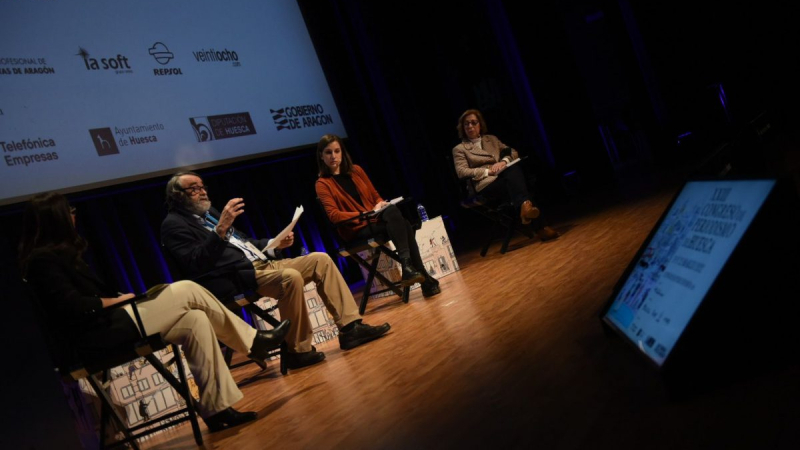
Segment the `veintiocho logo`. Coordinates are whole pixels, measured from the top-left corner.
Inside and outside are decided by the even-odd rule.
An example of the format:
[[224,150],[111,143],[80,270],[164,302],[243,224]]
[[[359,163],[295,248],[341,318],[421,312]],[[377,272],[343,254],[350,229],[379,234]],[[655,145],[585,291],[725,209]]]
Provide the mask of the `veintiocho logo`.
[[226,48],[222,50],[217,50],[212,48],[210,49],[201,49],[197,51],[193,51],[192,53],[196,61],[204,63],[209,62],[231,62],[233,67],[242,66],[237,52]]

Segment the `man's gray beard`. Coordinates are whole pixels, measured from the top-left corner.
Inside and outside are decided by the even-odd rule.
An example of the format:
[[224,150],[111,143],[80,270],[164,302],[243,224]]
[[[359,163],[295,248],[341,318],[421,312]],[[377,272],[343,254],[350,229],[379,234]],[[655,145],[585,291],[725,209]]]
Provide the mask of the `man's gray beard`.
[[199,216],[203,216],[210,208],[211,204],[210,200],[196,200],[187,199],[185,206],[188,211]]

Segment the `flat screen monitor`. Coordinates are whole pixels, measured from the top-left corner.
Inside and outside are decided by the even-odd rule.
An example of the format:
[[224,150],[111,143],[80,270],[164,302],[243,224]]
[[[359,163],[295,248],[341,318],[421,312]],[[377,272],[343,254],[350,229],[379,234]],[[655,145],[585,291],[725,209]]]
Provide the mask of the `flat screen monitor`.
[[775,185],[776,181],[772,179],[754,180],[698,180],[685,183],[664,213],[617,284],[607,307],[602,314],[603,320],[637,348],[646,358],[659,367],[665,363],[695,314],[734,252]]
[[53,190],[67,193],[160,176],[182,169],[196,169],[253,158],[315,144],[324,133],[346,133],[296,0],[242,0],[233,2],[204,0],[101,0],[65,1],[13,0],[0,3],[0,101],[0,205],[21,201],[35,193]]

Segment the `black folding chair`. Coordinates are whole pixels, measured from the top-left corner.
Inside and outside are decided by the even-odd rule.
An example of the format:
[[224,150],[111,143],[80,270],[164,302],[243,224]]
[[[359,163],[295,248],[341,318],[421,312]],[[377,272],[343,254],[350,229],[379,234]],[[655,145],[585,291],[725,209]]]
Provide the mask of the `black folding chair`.
[[[244,320],[242,309],[252,316],[257,316],[273,327],[277,327],[281,322],[269,314],[277,308],[277,304],[264,310],[255,303],[262,297],[255,292],[245,288],[240,281],[234,264],[229,267],[218,268],[211,274],[206,274],[191,280],[207,288],[210,288],[203,283],[211,277],[222,277],[226,279],[228,288],[223,292],[217,288],[208,290],[222,303],[235,314]],[[257,364],[262,370],[267,370],[266,362],[249,359],[232,365],[234,350],[226,346],[224,355],[226,363],[230,369],[232,369],[253,363]],[[168,268],[174,279],[188,279],[181,272],[177,263],[167,248],[162,245],[162,251]],[[284,341],[279,348],[269,352],[268,359],[275,357],[280,357],[280,373],[286,375],[288,371],[284,356],[287,351],[287,346]],[[256,323],[251,323],[254,327]]]
[[[507,252],[508,246],[515,233],[520,233],[531,239],[535,236],[531,228],[521,224],[518,211],[511,202],[485,197],[479,194],[470,195],[466,194],[460,202],[460,206],[464,208],[475,212],[487,219],[493,224],[489,229],[485,243],[481,250],[480,255],[484,258],[492,243],[500,240],[501,244],[500,253],[503,254]],[[462,180],[470,184],[472,180]]]
[[[506,254],[508,246],[515,233],[519,233],[531,239],[536,236],[530,227],[521,224],[518,209],[509,201],[488,197],[475,192],[471,178],[458,178],[454,169],[452,173],[458,187],[460,195],[460,207],[472,211],[487,219],[491,224],[486,235],[486,241],[480,252],[481,257],[485,257],[491,244],[499,240],[501,244],[500,253]],[[452,157],[448,155],[447,159],[450,166],[454,168]]]
[[[101,412],[99,440],[101,448],[111,448],[127,444],[138,450],[138,439],[185,421],[190,421],[195,440],[199,447],[203,442],[197,417],[195,400],[191,394],[184,366],[180,358],[180,351],[177,345],[167,343],[159,333],[148,335],[138,312],[137,302],[146,298],[144,294],[106,308],[87,318],[101,317],[120,307],[131,305],[140,333],[138,339],[123,343],[118,347],[99,355],[93,354],[89,356],[81,352],[64,337],[57,334],[59,317],[53,317],[41,304],[30,288],[28,290],[49,351],[55,363],[55,369],[65,381],[77,381],[85,378],[101,402]],[[110,379],[110,370],[115,367],[129,363],[143,356],[185,401],[184,406],[170,413],[147,419],[134,426],[127,426],[125,418],[121,416],[115,407],[106,387]],[[106,443],[106,427],[109,421],[113,421],[117,428],[123,434],[124,438],[110,443]],[[172,358],[165,366],[154,353],[168,347],[172,349]],[[177,378],[166,366],[176,366]]]
[[[374,230],[369,238],[352,240],[344,243],[337,251],[342,257],[349,257],[366,269],[368,274],[363,294],[359,306],[359,314],[364,315],[369,297],[391,291],[401,297],[404,304],[409,302],[410,286],[402,286],[401,281],[391,281],[378,271],[380,256],[384,254],[396,261],[401,262],[400,258],[397,252],[386,245],[390,240],[386,233],[380,233]],[[328,216],[318,196],[316,202],[328,227],[338,235],[337,229],[352,222],[366,220],[371,228],[372,224],[368,220],[376,215],[372,212],[362,213],[358,216],[341,222],[333,223]],[[372,249],[372,257],[368,260],[363,258],[357,253]],[[386,288],[373,290],[373,281],[377,278]],[[406,198],[403,202],[409,201]]]

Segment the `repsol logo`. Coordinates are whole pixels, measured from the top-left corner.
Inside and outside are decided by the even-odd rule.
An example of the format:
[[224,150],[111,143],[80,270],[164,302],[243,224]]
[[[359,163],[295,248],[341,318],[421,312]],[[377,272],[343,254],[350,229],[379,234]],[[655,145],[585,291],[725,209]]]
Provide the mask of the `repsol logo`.
[[90,55],[88,51],[83,48],[79,48],[79,53],[75,56],[79,56],[83,59],[86,69],[91,71],[106,70],[112,70],[116,73],[132,73],[128,58],[124,55],[118,54],[115,56],[103,58],[95,58]]
[[[148,48],[148,52],[160,66],[166,65],[174,59],[174,53],[168,49],[165,43],[159,42],[155,42],[152,47]],[[162,76],[183,75],[181,67],[173,67],[171,68],[154,68],[153,71],[154,76]]]

